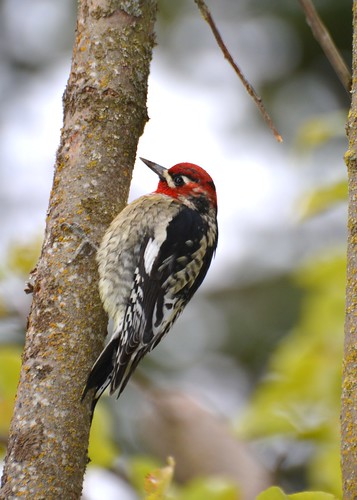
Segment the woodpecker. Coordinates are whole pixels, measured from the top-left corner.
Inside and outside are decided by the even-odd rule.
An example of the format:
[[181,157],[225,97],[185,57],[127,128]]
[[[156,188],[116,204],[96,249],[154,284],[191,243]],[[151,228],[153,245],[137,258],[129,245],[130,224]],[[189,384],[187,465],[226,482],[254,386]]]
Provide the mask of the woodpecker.
[[92,409],[109,384],[111,394],[118,391],[117,398],[122,393],[130,377],[144,355],[154,348],[168,332],[205,277],[216,249],[218,236],[217,217],[217,200],[214,182],[207,172],[199,166],[189,163],[180,163],[168,169],[148,160],[141,158],[144,163],[159,176],[157,191],[141,197],[129,204],[113,221],[106,232],[98,250],[97,257],[100,278],[99,289],[104,308],[113,322],[113,335],[93,366],[83,393],[82,400],[90,389],[95,388]]

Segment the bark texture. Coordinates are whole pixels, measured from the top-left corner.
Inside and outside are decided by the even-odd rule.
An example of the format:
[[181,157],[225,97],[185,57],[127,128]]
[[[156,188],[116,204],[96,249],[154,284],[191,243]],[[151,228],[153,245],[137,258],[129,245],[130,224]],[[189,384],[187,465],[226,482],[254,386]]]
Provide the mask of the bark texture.
[[0,498],[65,499],[79,499],[87,460],[87,449],[90,424],[90,397],[81,405],[80,397],[89,370],[101,349],[106,332],[107,319],[103,311],[97,289],[97,271],[95,253],[77,229],[81,227],[93,243],[97,243],[112,219],[126,203],[138,140],[147,119],[146,102],[148,74],[154,40],[153,29],[156,11],[156,0],[80,0],[76,36],[71,72],[64,98],[64,120],[49,206],[45,236],[40,260],[33,274],[33,301],[29,319],[22,367],[11,428],[0,494]]
[[357,3],[353,1],[353,23],[354,27],[353,46],[352,103],[347,126],[347,131],[349,139],[349,147],[345,157],[348,169],[349,201],[348,226],[347,273],[346,306],[344,366],[343,371],[342,401],[341,422],[341,455],[344,496],[344,500],[355,500],[357,496]]

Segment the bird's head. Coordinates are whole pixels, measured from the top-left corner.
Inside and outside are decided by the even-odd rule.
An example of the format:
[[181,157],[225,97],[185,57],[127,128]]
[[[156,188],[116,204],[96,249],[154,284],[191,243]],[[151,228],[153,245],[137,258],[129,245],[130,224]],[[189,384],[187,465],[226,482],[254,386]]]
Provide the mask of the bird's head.
[[207,211],[211,206],[217,211],[217,199],[215,186],[213,181],[209,174],[202,168],[197,165],[190,163],[180,163],[175,165],[168,169],[148,160],[141,158],[144,163],[159,176],[159,181],[156,193],[162,193],[177,199],[188,205],[193,205],[198,211]]

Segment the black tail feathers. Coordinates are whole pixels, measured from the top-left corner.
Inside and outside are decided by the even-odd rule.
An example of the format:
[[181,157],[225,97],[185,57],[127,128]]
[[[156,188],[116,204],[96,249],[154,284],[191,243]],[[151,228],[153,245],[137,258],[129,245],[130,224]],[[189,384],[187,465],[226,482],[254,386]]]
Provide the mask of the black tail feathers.
[[96,389],[93,400],[92,407],[92,412],[93,412],[97,402],[102,394],[110,383],[113,375],[114,366],[114,362],[119,342],[119,337],[114,337],[109,342],[100,355],[94,364],[89,375],[81,397],[82,402],[89,391],[94,388]]

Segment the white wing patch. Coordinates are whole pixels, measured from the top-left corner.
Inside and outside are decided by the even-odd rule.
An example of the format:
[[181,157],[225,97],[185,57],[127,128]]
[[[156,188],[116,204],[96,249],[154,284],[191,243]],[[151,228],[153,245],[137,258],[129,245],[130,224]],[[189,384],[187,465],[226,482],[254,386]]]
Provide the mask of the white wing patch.
[[146,246],[144,254],[144,262],[145,270],[148,275],[150,275],[154,262],[159,252],[161,246],[161,242],[156,239],[150,238]]
[[167,236],[166,227],[164,228],[159,225],[155,228],[155,232],[154,236],[149,239],[145,249],[144,256],[144,264],[146,273],[150,276],[152,269],[153,265],[163,243],[166,239]]

